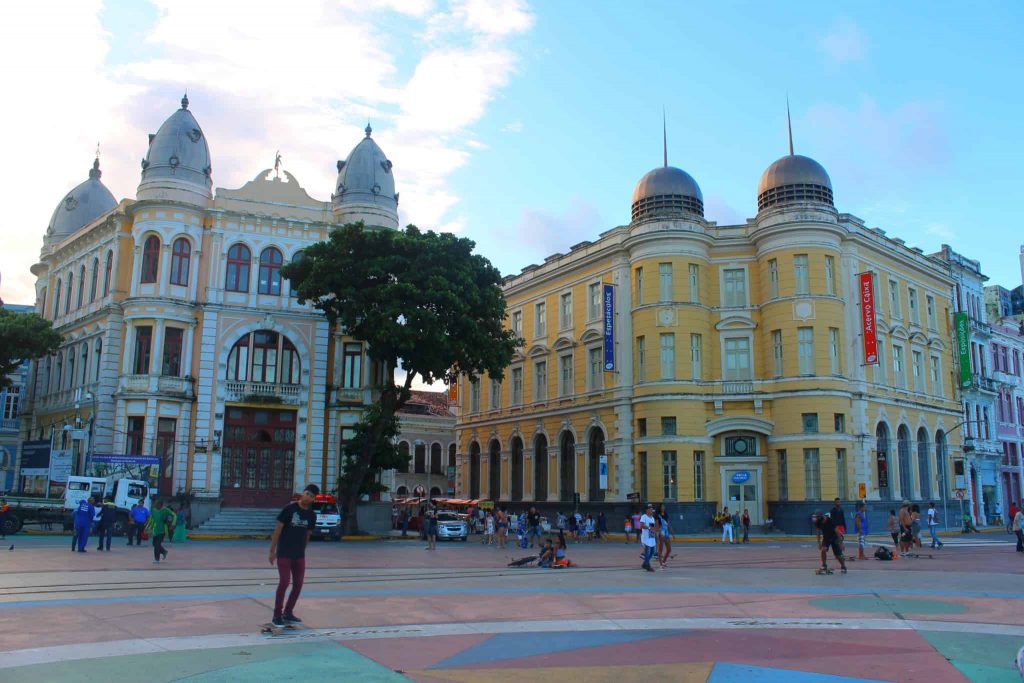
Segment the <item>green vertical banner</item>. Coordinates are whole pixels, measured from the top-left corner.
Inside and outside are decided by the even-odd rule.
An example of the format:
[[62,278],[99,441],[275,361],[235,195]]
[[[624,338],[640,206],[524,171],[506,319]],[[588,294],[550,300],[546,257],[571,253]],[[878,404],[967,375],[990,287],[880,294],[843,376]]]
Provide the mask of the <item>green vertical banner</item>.
[[969,387],[972,383],[972,378],[970,352],[970,341],[968,317],[966,313],[959,312],[954,314],[954,323],[958,356],[960,369],[960,382],[961,388]]

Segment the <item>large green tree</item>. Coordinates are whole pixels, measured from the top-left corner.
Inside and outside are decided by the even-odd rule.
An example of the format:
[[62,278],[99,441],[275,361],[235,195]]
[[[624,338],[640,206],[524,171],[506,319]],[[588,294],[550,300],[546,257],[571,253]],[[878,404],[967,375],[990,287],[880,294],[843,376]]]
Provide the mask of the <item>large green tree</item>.
[[0,387],[6,386],[11,382],[7,375],[16,370],[22,362],[39,358],[54,353],[59,347],[62,341],[61,335],[53,330],[51,322],[33,313],[19,313],[0,308]]
[[[500,379],[510,362],[518,340],[512,331],[504,329],[505,304],[499,271],[483,256],[473,253],[475,243],[446,233],[424,232],[410,224],[404,231],[366,228],[360,221],[335,229],[328,240],[305,248],[302,258],[284,267],[283,275],[290,279],[301,303],[309,301],[346,334],[367,343],[368,357],[389,370],[376,390],[376,406],[365,412],[357,430],[357,443],[349,447],[339,488],[349,534],[358,530],[357,502],[379,471],[395,464],[398,457],[392,442],[398,431],[396,412],[410,399],[412,382],[417,378],[428,384],[441,380],[456,381],[459,374],[474,377],[484,373]],[[395,382],[392,370],[400,368],[406,374],[400,384]]]

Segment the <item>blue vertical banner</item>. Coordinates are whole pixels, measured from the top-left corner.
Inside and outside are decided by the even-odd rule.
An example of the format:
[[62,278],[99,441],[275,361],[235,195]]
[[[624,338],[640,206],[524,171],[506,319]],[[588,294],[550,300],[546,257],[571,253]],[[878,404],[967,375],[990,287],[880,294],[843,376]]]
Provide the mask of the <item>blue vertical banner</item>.
[[615,367],[614,358],[614,286],[610,284],[603,284],[604,336],[604,367],[605,371],[613,371]]

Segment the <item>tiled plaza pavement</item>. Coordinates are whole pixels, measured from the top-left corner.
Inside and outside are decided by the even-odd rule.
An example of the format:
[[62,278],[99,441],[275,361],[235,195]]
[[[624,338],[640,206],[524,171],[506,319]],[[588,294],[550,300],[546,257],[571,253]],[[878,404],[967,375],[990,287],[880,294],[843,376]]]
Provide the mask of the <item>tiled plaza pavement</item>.
[[529,551],[493,549],[476,543],[442,545],[433,553],[416,541],[317,543],[310,546],[306,587],[297,609],[307,628],[272,639],[258,634],[258,625],[269,620],[277,573],[266,560],[267,542],[195,541],[170,547],[169,562],[154,566],[150,549],[116,545],[111,553],[70,554],[66,538],[17,537],[15,550],[0,554],[0,681],[271,681],[331,679],[349,681],[675,681],[959,681],[1020,681],[1011,659],[1024,641],[1024,559],[1004,535],[987,535],[983,541],[953,539],[931,559],[855,562],[848,575],[815,576],[816,552],[807,541],[734,545],[679,543],[671,569],[650,574],[640,571],[637,544],[571,545],[569,555],[582,566],[564,570],[516,569],[504,566]]

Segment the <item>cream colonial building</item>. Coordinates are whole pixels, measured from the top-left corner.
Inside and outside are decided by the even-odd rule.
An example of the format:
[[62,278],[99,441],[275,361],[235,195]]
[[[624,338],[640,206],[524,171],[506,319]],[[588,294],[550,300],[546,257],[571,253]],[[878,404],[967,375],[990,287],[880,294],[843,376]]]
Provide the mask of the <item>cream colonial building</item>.
[[[720,226],[705,219],[700,187],[688,173],[666,165],[643,176],[633,191],[630,223],[612,229],[505,280],[509,324],[524,340],[503,381],[462,382],[458,426],[460,495],[507,501],[572,501],[577,493],[585,506],[622,510],[627,500],[669,501],[687,514],[684,528],[702,528],[714,507],[747,508],[756,524],[770,515],[784,527],[805,529],[808,512],[833,498],[866,497],[878,515],[902,498],[917,500],[950,496],[948,432],[961,420],[960,404],[954,392],[948,267],[834,207],[830,177],[817,161],[790,153],[767,167],[757,188],[757,216],[740,225]],[[865,365],[859,285],[859,273],[871,273],[877,312],[878,365]],[[603,285],[613,285],[613,371],[605,371]],[[606,480],[599,473],[606,455]]]
[[282,178],[268,168],[238,190],[213,189],[212,161],[206,138],[186,99],[150,138],[135,199],[116,200],[102,183],[98,160],[85,180],[58,203],[46,234],[39,262],[32,269],[37,278],[37,312],[52,320],[67,341],[55,356],[36,363],[24,431],[25,440],[53,439],[55,448],[74,448],[76,473],[85,471],[89,456],[108,454],[158,455],[161,463],[153,474],[163,495],[186,490],[228,506],[276,506],[309,481],[335,489],[340,447],[369,397],[370,378],[383,369],[369,366],[361,342],[333,334],[323,316],[295,299],[279,269],[309,244],[326,238],[333,226],[363,219],[369,227],[397,228],[397,197],[391,163],[371,137],[371,128],[339,167],[330,202],[313,199],[287,171]]

